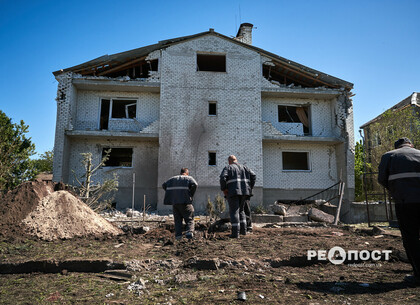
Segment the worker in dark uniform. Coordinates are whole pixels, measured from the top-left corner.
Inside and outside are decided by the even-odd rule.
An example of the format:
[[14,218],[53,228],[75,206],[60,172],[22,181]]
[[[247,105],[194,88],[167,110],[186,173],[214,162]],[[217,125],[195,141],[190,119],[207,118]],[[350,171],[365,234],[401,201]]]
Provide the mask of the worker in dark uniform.
[[238,163],[235,156],[231,155],[228,159],[229,165],[224,168],[220,176],[220,183],[221,189],[224,193],[229,205],[229,211],[232,229],[230,237],[235,238],[239,238],[239,233],[245,236],[247,232],[246,227],[247,227],[246,218],[244,211],[244,207],[246,202],[252,194],[252,190],[255,184],[256,176],[254,172],[247,167]]
[[420,242],[419,238],[420,222],[420,150],[414,149],[411,141],[407,138],[402,138],[396,141],[394,145],[395,149],[384,154],[380,162],[378,179],[379,183],[388,189],[395,202],[395,208],[404,247],[408,258],[413,268],[414,274],[405,276],[404,280],[409,283],[416,286],[420,286]]
[[194,226],[194,208],[192,203],[195,192],[198,185],[194,178],[189,175],[189,170],[186,168],[182,168],[180,174],[171,178],[162,185],[163,189],[165,190],[164,205],[173,205],[173,211],[175,227],[175,238],[179,241],[182,237],[183,220],[186,222],[186,232],[185,236],[189,239],[193,238]]

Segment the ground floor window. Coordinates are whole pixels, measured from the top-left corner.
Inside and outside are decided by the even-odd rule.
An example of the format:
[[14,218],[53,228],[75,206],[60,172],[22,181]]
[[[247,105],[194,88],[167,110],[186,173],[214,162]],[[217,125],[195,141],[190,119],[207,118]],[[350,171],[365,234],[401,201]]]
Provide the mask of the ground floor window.
[[111,149],[110,153],[109,158],[105,163],[105,166],[110,167],[132,167],[132,161],[133,149],[131,148],[111,148],[107,147],[102,149],[102,157],[104,157],[109,149]]
[[309,153],[307,152],[282,152],[283,170],[310,170],[309,165]]

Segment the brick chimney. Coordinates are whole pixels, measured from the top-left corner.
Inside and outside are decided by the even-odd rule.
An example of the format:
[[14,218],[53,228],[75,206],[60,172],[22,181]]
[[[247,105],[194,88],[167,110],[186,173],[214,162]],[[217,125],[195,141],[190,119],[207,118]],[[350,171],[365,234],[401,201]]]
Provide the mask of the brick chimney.
[[239,28],[238,32],[235,39],[242,42],[247,44],[252,45],[252,34],[253,24],[247,23],[242,23]]

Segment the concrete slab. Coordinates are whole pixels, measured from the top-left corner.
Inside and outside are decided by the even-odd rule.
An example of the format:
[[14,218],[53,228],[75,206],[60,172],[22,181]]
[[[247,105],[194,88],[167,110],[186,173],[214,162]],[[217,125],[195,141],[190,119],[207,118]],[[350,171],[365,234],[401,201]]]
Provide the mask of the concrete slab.
[[267,214],[252,214],[251,218],[253,223],[274,223],[283,222],[283,220],[284,216],[279,215]]
[[306,215],[291,215],[289,216],[284,216],[283,221],[286,222],[308,222],[308,216]]

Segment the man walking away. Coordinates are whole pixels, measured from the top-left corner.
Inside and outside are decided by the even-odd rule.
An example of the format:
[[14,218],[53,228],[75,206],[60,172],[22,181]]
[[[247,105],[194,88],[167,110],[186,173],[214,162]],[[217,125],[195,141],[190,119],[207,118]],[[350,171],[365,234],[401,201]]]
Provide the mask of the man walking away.
[[395,208],[404,247],[408,258],[413,268],[414,274],[405,276],[404,280],[410,284],[416,286],[420,286],[420,242],[419,238],[420,222],[420,150],[414,149],[411,141],[407,138],[402,138],[396,141],[394,145],[395,149],[386,153],[382,156],[379,168],[378,182],[388,189],[395,202]]
[[175,227],[175,238],[179,241],[182,237],[183,220],[186,222],[186,232],[185,236],[189,239],[193,238],[194,226],[194,208],[192,203],[195,192],[198,185],[194,178],[189,176],[189,172],[188,168],[182,168],[180,174],[171,178],[162,185],[163,189],[165,190],[164,205],[173,205],[173,211]]
[[228,200],[229,206],[229,211],[232,228],[230,238],[239,238],[239,233],[242,235],[246,235],[247,231],[246,226],[247,228],[246,217],[244,211],[244,207],[247,201],[252,194],[252,190],[255,184],[256,176],[254,172],[247,167],[238,163],[236,158],[233,154],[228,157],[229,165],[224,168],[220,176],[220,186],[225,195]]

